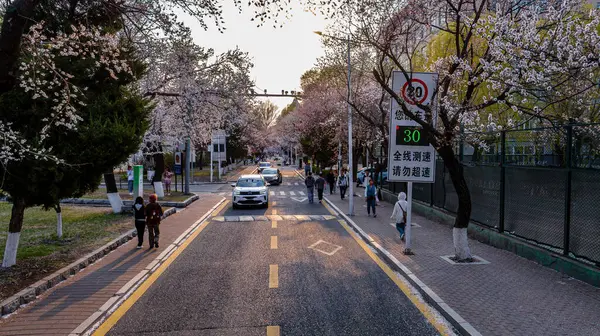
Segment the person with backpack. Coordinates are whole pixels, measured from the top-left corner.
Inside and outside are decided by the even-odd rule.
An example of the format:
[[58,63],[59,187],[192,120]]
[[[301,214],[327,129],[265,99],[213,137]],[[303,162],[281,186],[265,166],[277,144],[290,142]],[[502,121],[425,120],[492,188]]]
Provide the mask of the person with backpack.
[[323,196],[325,184],[325,180],[322,176],[322,173],[319,173],[319,177],[317,179],[315,183],[317,188],[318,197],[319,203],[322,203]]
[[149,203],[146,207],[146,224],[148,228],[149,233],[149,237],[150,249],[154,247],[159,248],[159,236],[160,232],[159,227],[163,214],[162,208],[157,202],[157,194],[153,194],[149,196]]
[[377,190],[374,184],[373,180],[369,180],[369,184],[365,189],[365,196],[367,204],[367,208],[368,216],[370,216],[370,211],[372,208],[373,212],[373,217],[377,217],[376,212],[376,196]]
[[142,197],[138,196],[135,201],[133,205],[134,215],[134,220],[137,231],[138,242],[137,249],[141,249],[142,247],[146,224],[146,218],[144,201]]
[[314,202],[314,190],[315,180],[311,172],[308,172],[308,174],[305,180],[305,184],[307,188],[308,201],[310,205],[311,204]]
[[338,180],[338,184],[340,192],[341,200],[344,200],[346,191],[349,185],[349,182],[346,170],[343,170],[341,175],[339,176]]
[[406,195],[404,192],[400,192],[398,196],[398,200],[395,204],[392,214],[390,218],[395,219],[396,223],[396,227],[399,232],[401,241],[405,241],[405,228],[407,221],[407,215],[408,203],[406,200]]

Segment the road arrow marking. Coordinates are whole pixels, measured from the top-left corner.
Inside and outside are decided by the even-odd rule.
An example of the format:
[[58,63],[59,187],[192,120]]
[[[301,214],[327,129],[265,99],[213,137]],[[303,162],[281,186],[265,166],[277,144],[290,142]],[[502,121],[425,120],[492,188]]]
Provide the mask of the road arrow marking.
[[303,197],[292,197],[290,198],[298,202],[303,202],[307,200],[309,198]]

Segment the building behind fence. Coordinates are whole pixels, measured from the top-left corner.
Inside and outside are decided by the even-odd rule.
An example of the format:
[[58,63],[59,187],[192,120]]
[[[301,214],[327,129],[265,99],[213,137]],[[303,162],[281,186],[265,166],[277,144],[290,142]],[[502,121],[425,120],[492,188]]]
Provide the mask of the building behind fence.
[[[505,234],[516,236],[563,255],[600,266],[600,124],[591,124],[508,131],[485,134],[482,146],[473,147],[464,143],[457,145],[457,150],[464,168],[464,174],[471,192],[472,208],[472,220]],[[438,160],[436,164],[436,182],[432,184],[413,184],[413,198],[431,205],[456,213],[458,205],[458,199],[451,181],[442,161]],[[398,183],[391,183],[383,186],[397,193],[403,186]]]

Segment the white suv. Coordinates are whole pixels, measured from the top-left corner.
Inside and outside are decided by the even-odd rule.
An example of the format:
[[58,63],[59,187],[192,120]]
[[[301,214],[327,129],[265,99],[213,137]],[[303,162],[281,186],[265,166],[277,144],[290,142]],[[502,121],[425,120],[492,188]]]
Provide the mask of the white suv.
[[261,175],[242,175],[237,182],[231,185],[234,189],[232,195],[232,205],[234,209],[244,205],[261,205],[266,208],[268,208],[268,192],[267,183]]

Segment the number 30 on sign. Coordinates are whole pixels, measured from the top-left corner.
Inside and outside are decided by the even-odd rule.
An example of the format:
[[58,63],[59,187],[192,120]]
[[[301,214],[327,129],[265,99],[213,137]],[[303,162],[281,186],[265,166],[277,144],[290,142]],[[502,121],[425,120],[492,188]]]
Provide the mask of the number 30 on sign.
[[429,142],[426,135],[424,135],[421,127],[407,126],[401,126],[397,125],[396,128],[396,145],[424,146],[428,146]]

